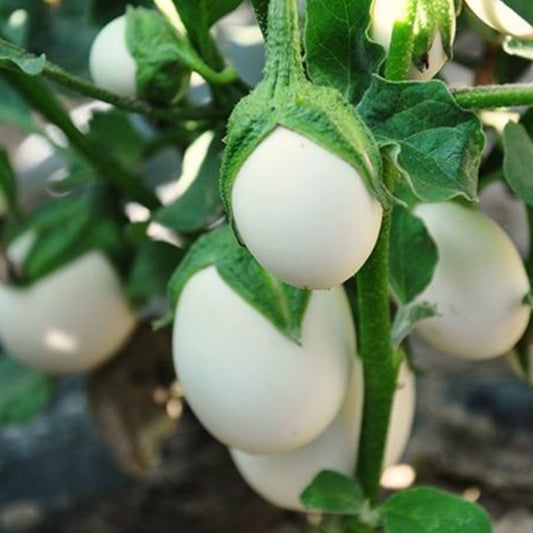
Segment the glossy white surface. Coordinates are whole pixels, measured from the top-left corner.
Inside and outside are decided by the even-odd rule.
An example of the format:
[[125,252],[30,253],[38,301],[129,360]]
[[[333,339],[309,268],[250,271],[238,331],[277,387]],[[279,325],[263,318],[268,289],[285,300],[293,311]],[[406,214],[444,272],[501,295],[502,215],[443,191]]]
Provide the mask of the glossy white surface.
[[[105,256],[101,252],[91,251],[26,288],[17,288],[0,284],[0,338],[3,346],[9,355],[24,364],[47,373],[63,374],[84,372],[98,366],[114,355],[127,339],[136,324],[136,316],[127,301],[118,276]],[[32,240],[27,234],[17,241],[10,255],[17,264],[26,253]]]
[[187,283],[179,299],[174,322],[173,347],[175,366],[189,404],[204,426],[218,439],[227,445],[257,454],[280,453],[303,446],[318,436],[336,416],[345,395],[355,344],[354,326],[346,297],[342,288],[312,293],[304,319],[301,347],[282,334],[264,317],[246,302],[222,280],[215,267],[211,266],[196,273]]
[[95,85],[124,96],[136,96],[136,64],[126,45],[126,16],[120,16],[107,24],[98,34],[91,47],[89,59],[89,70]]
[[484,359],[498,356],[510,350],[523,334],[529,319],[530,309],[521,303],[530,288],[526,272],[518,251],[503,230],[494,222],[481,212],[449,202],[450,203],[422,204],[415,209],[415,214],[423,220],[437,245],[440,259],[431,282],[417,300],[436,303],[440,316],[424,320],[417,325],[416,332],[429,343],[442,352],[469,359]]
[[522,39],[533,40],[533,27],[514,11],[500,0],[464,0],[473,13],[486,24],[499,32]]
[[253,152],[239,171],[232,190],[232,204],[236,225],[245,244],[258,262],[280,279],[294,286],[313,289],[324,289],[339,285],[358,271],[372,252],[378,236],[382,218],[382,206],[371,194],[356,170],[340,158],[300,134],[278,126]]
[[[299,498],[302,491],[321,470],[330,469],[349,476],[354,472],[361,427],[363,406],[363,378],[361,361],[356,359],[347,395],[339,414],[326,430],[316,439],[306,446],[285,454],[258,456],[250,455],[235,449],[229,451],[241,475],[254,490],[271,503],[280,507],[295,510],[304,510]],[[414,377],[404,364],[398,377],[398,387],[394,400],[387,440],[384,463],[385,468],[397,462],[403,453],[410,433],[415,407],[415,396]]]

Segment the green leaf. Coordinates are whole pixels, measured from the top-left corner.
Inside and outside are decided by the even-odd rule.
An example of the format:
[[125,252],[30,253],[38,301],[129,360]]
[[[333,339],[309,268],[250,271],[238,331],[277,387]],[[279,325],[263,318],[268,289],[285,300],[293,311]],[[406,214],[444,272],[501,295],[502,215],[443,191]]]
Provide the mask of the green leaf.
[[254,9],[256,16],[258,24],[264,36],[268,35],[267,34],[268,24],[268,20],[269,0],[251,0],[251,3]]
[[304,490],[301,495],[300,500],[306,508],[318,510],[333,514],[354,515],[358,514],[363,507],[365,501],[362,489],[355,479],[347,477],[334,471],[325,470],[320,472]]
[[46,61],[44,54],[37,56],[32,55],[5,41],[0,41],[0,67],[5,66],[13,67],[21,71],[26,74],[33,76],[40,74],[44,69]]
[[385,55],[383,48],[366,37],[366,31],[369,25],[371,0],[307,0],[306,8],[307,20],[305,31],[306,62],[309,74],[312,80],[319,85],[325,85],[337,88],[350,102],[359,101],[370,84],[372,73],[378,72]]
[[438,251],[437,247],[421,219],[417,217],[407,209],[396,205],[392,215],[390,257],[390,282],[395,296],[399,302],[406,304],[414,300],[427,286],[431,280],[438,261]]
[[[17,188],[15,175],[10,163],[7,152],[0,146],[0,206],[4,201],[8,210],[12,209],[16,206],[17,200]],[[0,208],[0,219],[3,214],[1,207]]]
[[521,40],[511,36],[507,36],[503,43],[503,48],[506,53],[510,55],[521,57],[528,60],[533,61],[533,42],[524,40]]
[[170,22],[157,11],[141,8],[128,8],[127,13],[126,39],[127,45],[137,65],[136,77],[137,93],[143,99],[160,104],[172,104],[182,98],[188,86],[190,74],[187,58],[197,56],[183,36],[180,36]]
[[110,2],[109,0],[91,0],[90,5],[90,15],[92,20],[97,24],[102,25],[121,15],[123,15],[128,5],[150,7],[153,5],[152,0],[114,0]]
[[139,171],[139,165],[142,159],[145,144],[142,136],[132,123],[128,114],[115,109],[111,109],[107,111],[95,111],[90,119],[88,136],[101,146],[112,147],[112,151],[114,158],[119,161],[121,165],[133,172]]
[[532,142],[526,130],[522,125],[509,122],[505,128],[503,137],[504,149],[504,176],[510,187],[516,195],[523,199],[527,205],[533,206],[533,147]]
[[25,422],[41,411],[48,403],[54,391],[54,380],[50,377],[39,374],[21,365],[14,360],[0,354],[0,425]]
[[483,509],[477,505],[454,495],[429,487],[418,487],[394,494],[388,499],[384,505],[386,533],[490,533],[492,529],[489,517]]
[[438,310],[436,305],[428,302],[415,302],[399,307],[395,316],[391,331],[391,336],[393,344],[397,349],[403,341],[409,334],[417,323],[422,320],[433,317],[438,315]]
[[460,195],[470,200],[475,200],[477,195],[477,179],[484,143],[484,136],[480,122],[476,114],[460,109],[445,84],[439,81],[415,82],[389,82],[375,75],[371,85],[357,109],[367,124],[373,131],[381,147],[386,149],[395,160],[404,178],[419,199],[431,202],[444,201]]
[[142,300],[157,295],[165,295],[168,282],[172,274],[182,258],[184,254],[183,250],[164,242],[147,240],[140,247],[133,261],[127,283],[127,289],[128,293],[133,300]]
[[191,181],[190,185],[179,199],[171,204],[162,208],[155,213],[154,220],[167,227],[177,232],[187,233],[200,231],[204,229],[222,215],[223,211],[219,190],[218,180],[224,147],[221,135],[210,132],[206,132],[190,145],[184,155],[182,166],[183,171],[180,180]]
[[533,3],[529,0],[503,0],[504,3],[519,15],[532,25],[533,25]]
[[181,293],[185,285],[192,276],[201,269],[214,265],[225,282],[247,302],[267,319],[282,333],[294,342],[300,342],[302,325],[310,295],[309,291],[297,289],[280,281],[259,265],[247,250],[238,243],[230,227],[224,226],[199,238],[191,247],[170,280],[168,289],[172,312],[175,310]]
[[103,251],[119,271],[126,269],[130,259],[130,250],[126,243],[120,224],[114,212],[113,199],[109,197],[107,192],[95,187],[79,197],[67,197],[55,200],[47,204],[32,216],[25,229],[35,232],[36,238],[24,261],[21,285],[32,283],[91,250],[97,249]]
[[522,302],[523,304],[533,308],[533,289],[523,297]]
[[29,133],[37,133],[41,131],[36,125],[32,115],[30,107],[26,103],[0,76],[0,124],[10,124],[20,129]]

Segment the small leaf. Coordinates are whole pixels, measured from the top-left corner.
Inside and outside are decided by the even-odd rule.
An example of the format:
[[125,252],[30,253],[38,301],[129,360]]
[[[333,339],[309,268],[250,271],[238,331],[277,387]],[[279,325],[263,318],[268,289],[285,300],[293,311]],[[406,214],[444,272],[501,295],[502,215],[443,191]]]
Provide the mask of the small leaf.
[[165,105],[174,103],[182,97],[188,86],[190,71],[184,61],[190,56],[196,55],[184,37],[179,35],[170,22],[157,11],[141,8],[128,8],[127,13],[126,39],[127,45],[137,65],[136,76],[137,92],[140,97],[152,102]]
[[433,317],[438,315],[438,311],[436,305],[426,302],[415,302],[398,308],[391,330],[391,336],[393,344],[397,349],[403,341],[409,334],[417,323],[422,320]]
[[139,249],[136,256],[133,261],[127,284],[128,293],[133,300],[141,300],[156,295],[165,295],[168,282],[172,274],[177,267],[184,254],[183,250],[164,242],[148,240],[148,238]]
[[180,180],[190,183],[184,194],[173,203],[158,210],[154,216],[154,220],[167,227],[177,232],[188,233],[201,231],[222,215],[223,211],[219,190],[219,175],[224,147],[221,135],[210,132],[206,132],[190,145],[184,155]]
[[[191,247],[170,280],[168,290],[172,312],[176,309],[180,294],[188,280],[201,269],[214,265],[223,279],[239,296],[271,322],[278,330],[294,342],[300,342],[302,324],[310,295],[309,291],[297,289],[280,281],[259,265],[247,250],[238,243],[230,227],[224,226],[199,238]],[[160,323],[165,325],[170,317],[166,317]]]
[[438,261],[438,249],[421,219],[412,214],[409,210],[400,206],[395,206],[392,215],[390,257],[390,280],[393,291],[396,297],[401,303],[406,304],[414,300],[427,286],[431,280]]
[[332,514],[355,515],[359,513],[363,507],[365,501],[362,489],[355,479],[347,477],[334,471],[325,470],[320,472],[304,490],[301,495],[300,499],[304,506],[309,509],[319,510]]
[[524,200],[527,205],[533,206],[533,147],[532,142],[526,130],[522,125],[509,122],[505,127],[503,139],[504,145],[504,175],[507,182],[515,194]]
[[381,147],[388,148],[390,154],[394,156],[404,178],[420,200],[432,202],[443,201],[459,196],[475,201],[477,194],[477,179],[484,143],[484,136],[479,118],[475,114],[459,108],[445,84],[439,81],[415,82],[389,82],[375,75],[371,85],[357,109],[367,124],[373,131]]
[[32,55],[5,41],[0,40],[0,67],[7,65],[11,67],[14,67],[26,74],[33,76],[41,74],[45,67],[46,61],[44,54],[37,56]]
[[483,509],[477,505],[452,494],[429,487],[418,487],[394,494],[388,499],[384,505],[386,533],[490,533],[492,529],[489,517]]
[[533,291],[532,289],[529,293],[524,296],[522,300],[522,304],[530,306],[532,309],[533,307]]
[[511,36],[507,36],[504,41],[503,46],[504,51],[510,55],[521,57],[528,60],[533,60],[533,42],[519,39]]
[[370,20],[371,0],[361,0],[356,2],[343,0],[307,0],[305,37],[306,63],[310,77],[317,85],[326,85],[338,89],[350,102],[359,101],[370,84],[372,73],[378,72],[385,56],[383,48],[367,38],[366,33]]
[[41,411],[49,402],[54,390],[54,382],[53,378],[39,374],[21,365],[14,360],[0,354],[0,425],[25,422]]
[[533,3],[529,0],[503,0],[504,3],[519,15],[526,20],[529,24],[533,25]]

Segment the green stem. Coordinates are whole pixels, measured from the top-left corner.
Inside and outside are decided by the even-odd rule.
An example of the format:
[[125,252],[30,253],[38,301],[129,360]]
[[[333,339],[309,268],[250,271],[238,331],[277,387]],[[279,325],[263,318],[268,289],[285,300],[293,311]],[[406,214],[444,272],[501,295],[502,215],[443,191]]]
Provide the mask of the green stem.
[[[390,212],[385,212],[378,241],[371,256],[357,275],[358,319],[358,349],[363,362],[365,387],[363,418],[357,469],[357,475],[367,496],[374,505],[378,501],[383,458],[393,397],[396,385],[397,365],[391,339],[391,326],[389,292],[389,247],[391,216]],[[392,163],[385,161],[385,184],[389,185],[393,182],[395,169]]]
[[[152,119],[169,121],[176,120],[199,120],[224,118],[224,113],[212,107],[182,108],[164,108],[154,107],[146,102],[133,98],[120,96],[114,93],[101,88],[83,79],[73,75],[54,63],[46,60],[42,76],[78,94],[105,102],[125,111],[140,114]],[[28,53],[21,48],[0,38],[0,46],[11,49],[30,58],[35,58],[36,56]]]
[[289,86],[295,81],[305,78],[300,38],[297,0],[270,0],[268,18],[268,36],[266,44],[266,53],[265,78],[270,79],[277,85]]
[[404,15],[395,23],[391,38],[391,42],[385,66],[385,77],[389,80],[398,81],[407,79],[411,63],[414,44],[414,31],[413,31],[416,15],[418,0],[403,0],[403,4],[405,11]]
[[527,105],[533,105],[533,83],[524,83],[525,84],[490,85],[452,89],[451,92],[458,104],[465,109],[478,109],[504,107]]
[[42,81],[37,78],[9,70],[0,71],[0,75],[22,95],[27,102],[47,119],[61,129],[73,147],[82,156],[86,159],[89,164],[97,169],[101,177],[120,190],[129,198],[151,209],[157,208],[160,204],[158,198],[148,189],[143,186],[138,176],[123,168],[104,147],[100,146],[77,129],[55,96]]

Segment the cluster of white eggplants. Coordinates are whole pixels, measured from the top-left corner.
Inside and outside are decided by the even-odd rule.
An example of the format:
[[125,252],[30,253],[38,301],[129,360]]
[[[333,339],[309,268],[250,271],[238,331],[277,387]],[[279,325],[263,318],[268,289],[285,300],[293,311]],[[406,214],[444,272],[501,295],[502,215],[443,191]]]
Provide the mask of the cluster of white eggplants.
[[[224,282],[214,265],[202,269],[189,279],[175,309],[173,345],[176,368],[191,407],[206,428],[228,447],[240,473],[254,489],[272,503],[290,509],[302,509],[298,495],[320,470],[331,469],[350,475],[354,470],[362,418],[364,381],[361,361],[356,355],[356,331],[342,283],[355,274],[370,256],[379,234],[383,210],[354,166],[300,133],[279,125],[255,148],[239,170],[232,188],[232,212],[239,235],[257,261],[281,280],[313,291],[303,322],[301,344],[289,340]],[[531,288],[521,259],[510,239],[496,224],[478,210],[451,203],[417,205],[414,212],[425,223],[438,248],[439,260],[432,281],[418,299],[436,304],[439,316],[420,322],[416,332],[442,352],[471,359],[486,359],[510,351],[526,329],[530,312],[522,300]],[[112,266],[102,253],[91,251],[26,288],[0,285],[0,337],[8,353],[29,366],[53,373],[78,372],[91,369],[112,356],[129,335],[137,321]],[[125,21],[123,17],[111,22],[98,36],[91,51],[90,68],[96,84],[123,95],[135,95],[135,64],[125,44]],[[414,411],[414,379],[406,364],[401,365],[387,439],[384,467],[398,462],[408,438]],[[476,16],[497,30],[522,38],[533,38],[533,28],[498,0],[465,0]],[[374,0],[370,36],[387,49],[401,2]],[[441,69],[447,59],[440,34],[437,28],[424,72],[412,67],[411,78],[430,79]],[[8,254],[15,266],[21,266],[35,236],[26,234],[12,245]]]

